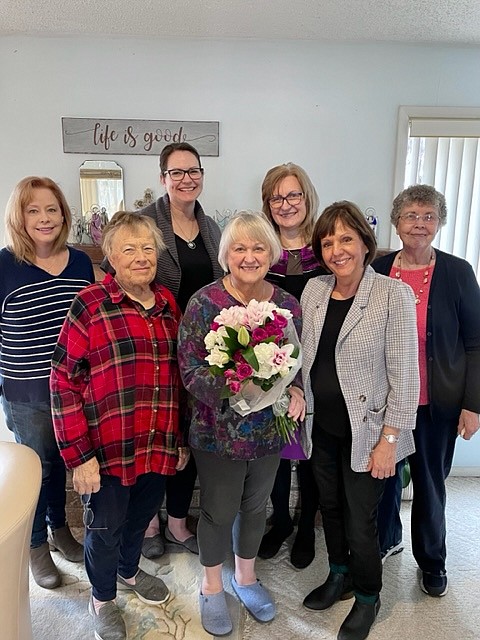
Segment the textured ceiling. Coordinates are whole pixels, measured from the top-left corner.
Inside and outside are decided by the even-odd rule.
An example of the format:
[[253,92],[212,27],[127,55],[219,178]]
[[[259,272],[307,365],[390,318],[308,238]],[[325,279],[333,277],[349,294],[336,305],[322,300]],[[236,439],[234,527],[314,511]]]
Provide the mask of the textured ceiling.
[[358,42],[367,41],[386,41],[480,45],[480,0],[269,0],[126,0],[0,0],[0,35],[44,35],[143,36],[147,37],[220,39],[231,38],[333,40]]

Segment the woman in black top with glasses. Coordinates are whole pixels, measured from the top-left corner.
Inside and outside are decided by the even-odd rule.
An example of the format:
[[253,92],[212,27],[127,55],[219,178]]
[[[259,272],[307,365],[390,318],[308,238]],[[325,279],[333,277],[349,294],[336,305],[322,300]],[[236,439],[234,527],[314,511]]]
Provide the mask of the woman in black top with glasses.
[[[167,193],[138,213],[151,217],[161,231],[167,248],[158,257],[156,281],[170,289],[183,313],[189,299],[197,290],[224,275],[217,259],[221,231],[215,221],[205,214],[197,199],[202,192],[204,171],[197,150],[188,143],[172,143],[163,148],[160,157],[160,180]],[[168,519],[165,535],[166,540],[183,546],[193,553],[198,553],[197,540],[187,527],[186,519],[191,501],[197,472],[194,460],[192,455],[186,469],[168,478],[166,489],[166,504]],[[159,523],[156,517],[147,530],[142,550],[143,555],[149,558],[160,557],[164,552],[164,543],[159,531]],[[190,411],[184,406],[184,413],[181,419],[188,430]]]

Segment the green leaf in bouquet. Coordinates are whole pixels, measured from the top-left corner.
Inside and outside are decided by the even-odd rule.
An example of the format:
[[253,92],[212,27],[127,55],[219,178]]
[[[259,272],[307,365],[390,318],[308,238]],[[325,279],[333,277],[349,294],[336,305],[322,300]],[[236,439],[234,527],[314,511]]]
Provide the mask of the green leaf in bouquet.
[[234,395],[228,386],[226,386],[222,388],[220,395],[220,399],[225,399],[229,398]]
[[216,377],[224,375],[224,371],[229,367],[222,368],[217,365],[213,365],[209,367],[209,370],[212,375]]
[[228,336],[232,339],[237,340],[238,333],[234,328],[227,326],[224,327]]
[[256,371],[260,370],[259,369],[259,364],[257,358],[253,349],[250,345],[248,348],[242,351],[242,355],[247,363]]
[[229,355],[234,353],[238,350],[242,348],[242,347],[236,338],[232,338],[225,336],[223,339],[228,350]]
[[291,357],[296,359],[297,357],[298,359],[299,351],[299,347],[295,346],[293,351],[292,352]]

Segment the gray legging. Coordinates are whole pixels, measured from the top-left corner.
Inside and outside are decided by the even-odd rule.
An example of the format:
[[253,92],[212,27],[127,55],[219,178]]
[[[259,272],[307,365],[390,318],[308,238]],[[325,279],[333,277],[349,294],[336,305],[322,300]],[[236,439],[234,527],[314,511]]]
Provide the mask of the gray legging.
[[200,485],[200,516],[197,532],[201,565],[210,567],[224,563],[231,546],[232,528],[233,526],[233,550],[236,555],[245,559],[254,558],[257,554],[264,531],[266,516],[266,504],[272,489],[280,458],[279,453],[254,460],[232,460],[220,457],[215,454],[194,449],[193,453],[197,466]]

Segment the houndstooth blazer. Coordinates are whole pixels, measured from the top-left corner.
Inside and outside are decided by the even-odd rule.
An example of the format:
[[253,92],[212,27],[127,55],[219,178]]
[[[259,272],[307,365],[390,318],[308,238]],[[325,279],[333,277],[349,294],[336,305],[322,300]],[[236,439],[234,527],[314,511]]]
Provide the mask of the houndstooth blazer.
[[[400,429],[400,440],[397,446],[397,462],[415,451],[412,431],[415,425],[419,394],[418,352],[415,302],[412,290],[408,285],[377,273],[368,265],[339,334],[335,352],[336,367],[340,385],[346,403],[352,430],[352,445],[351,468],[358,473],[366,471],[372,449],[377,445],[384,424]],[[313,414],[314,402],[310,379],[310,372],[315,359],[329,301],[335,282],[333,274],[309,279],[302,296],[303,324],[302,344],[303,358],[302,374],[308,413]],[[307,454],[311,456],[313,415],[308,415],[302,443]]]

